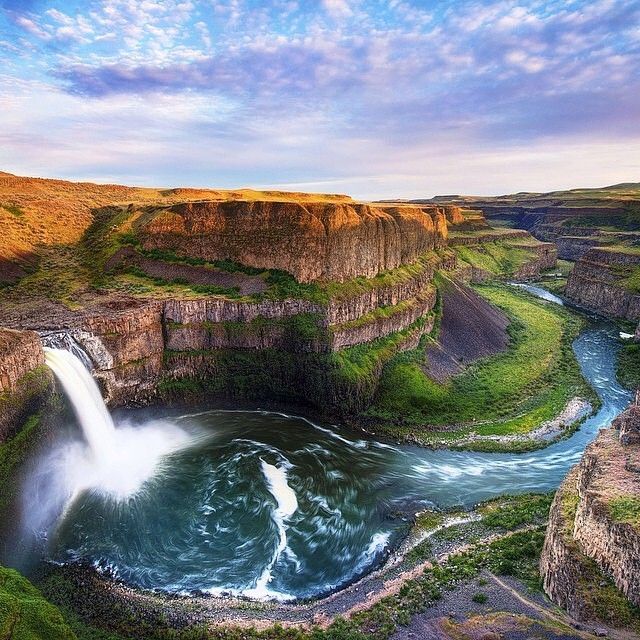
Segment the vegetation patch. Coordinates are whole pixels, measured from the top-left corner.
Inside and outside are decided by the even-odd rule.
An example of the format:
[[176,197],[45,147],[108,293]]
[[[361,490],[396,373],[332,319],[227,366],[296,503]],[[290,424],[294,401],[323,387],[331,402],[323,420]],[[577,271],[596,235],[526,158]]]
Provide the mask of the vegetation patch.
[[394,356],[406,341],[410,337],[423,330],[427,322],[427,316],[420,318],[405,329],[388,335],[368,343],[364,343],[347,348],[331,354],[331,360],[336,366],[337,371],[342,378],[352,381],[367,380],[376,375],[380,367]]
[[[584,380],[572,350],[572,342],[581,327],[581,321],[566,310],[543,303],[522,292],[503,286],[477,286],[478,291],[492,303],[504,309],[510,318],[510,347],[507,351],[479,361],[443,385],[433,380],[424,373],[424,349],[419,349],[395,357],[385,367],[375,401],[368,414],[382,430],[396,436],[417,438],[426,444],[440,426],[459,425],[454,433],[438,431],[438,436],[453,440],[466,436],[472,431],[481,435],[525,434],[559,413],[573,396],[592,397],[593,393]],[[429,424],[429,430],[415,430]]]
[[614,520],[618,522],[630,524],[637,528],[640,528],[640,496],[629,495],[615,498],[608,503],[609,510]]
[[29,417],[21,430],[14,436],[0,445],[0,486],[3,490],[0,494],[0,513],[4,512],[16,495],[15,479],[17,470],[23,464],[34,445],[38,441],[41,424],[40,414]]
[[4,203],[0,206],[11,214],[18,218],[24,216],[24,212],[22,208],[16,204],[10,203]]
[[617,367],[617,377],[619,382],[628,388],[634,390],[640,387],[640,343],[626,341],[621,346],[618,352]]
[[640,608],[632,604],[617,588],[611,579],[603,573],[593,560],[581,554],[581,560],[583,569],[578,586],[580,596],[584,601],[587,609],[596,620],[616,628],[630,629],[636,633],[640,633]]
[[535,523],[541,524],[546,522],[554,493],[546,493],[544,494],[525,494],[517,496],[498,498],[481,504],[478,508],[483,517],[482,521],[485,526],[507,530],[512,530],[519,526]]
[[14,640],[76,640],[76,636],[66,623],[59,609],[48,602],[36,588],[16,571],[8,568],[0,567],[0,638]]
[[[533,257],[533,253],[521,247],[514,246],[507,241],[493,242],[476,246],[469,246],[465,245],[454,247],[459,259],[475,268],[480,269],[496,276],[511,276],[516,272]],[[518,242],[521,246],[525,239],[519,239]]]

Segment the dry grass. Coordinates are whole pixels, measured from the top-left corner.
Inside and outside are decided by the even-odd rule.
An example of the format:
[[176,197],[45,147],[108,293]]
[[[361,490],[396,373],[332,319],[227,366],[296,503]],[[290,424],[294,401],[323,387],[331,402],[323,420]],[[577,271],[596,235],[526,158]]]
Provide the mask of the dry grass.
[[93,209],[110,205],[133,203],[156,203],[167,204],[179,202],[201,200],[272,200],[302,202],[320,201],[331,202],[352,202],[348,196],[333,194],[314,194],[274,191],[259,191],[251,189],[228,190],[140,188],[106,184],[81,183],[35,178],[20,177],[0,172],[0,228],[2,232],[0,239],[0,261],[23,262],[43,246],[76,244],[93,220]]

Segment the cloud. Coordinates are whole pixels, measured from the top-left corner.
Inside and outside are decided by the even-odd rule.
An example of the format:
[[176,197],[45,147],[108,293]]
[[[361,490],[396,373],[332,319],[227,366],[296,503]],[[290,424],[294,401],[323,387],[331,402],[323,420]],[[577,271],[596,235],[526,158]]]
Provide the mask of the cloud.
[[350,16],[353,14],[349,0],[322,0],[322,3],[326,11],[332,16],[336,18],[340,18]]
[[40,39],[49,39],[51,35],[43,29],[33,20],[23,15],[17,15],[15,18],[15,23],[20,27],[30,34],[35,36]]
[[[0,43],[12,66],[5,70],[9,97],[18,78],[38,78],[38,88],[27,89],[21,106],[5,124],[7,157],[38,159],[19,143],[32,131],[47,140],[49,161],[59,153],[68,172],[81,171],[83,157],[95,157],[87,171],[137,176],[170,176],[170,157],[180,157],[180,176],[229,182],[246,175],[245,183],[310,183],[317,179],[353,182],[360,189],[390,189],[394,179],[408,188],[421,172],[450,187],[438,165],[471,172],[465,180],[498,182],[496,148],[507,158],[519,158],[522,149],[545,149],[544,162],[556,168],[548,159],[549,149],[599,149],[631,147],[640,137],[640,2],[533,0],[463,0],[445,5],[408,0],[323,0],[319,3],[273,0],[261,3],[250,0],[103,0],[83,3],[73,12],[56,0],[45,0],[30,12],[10,13],[13,47]],[[219,149],[222,159],[208,172],[204,167],[209,149]],[[534,153],[516,165],[542,178],[546,169],[533,170]],[[574,161],[594,172],[597,161],[568,154]],[[93,156],[83,144],[99,146]]]

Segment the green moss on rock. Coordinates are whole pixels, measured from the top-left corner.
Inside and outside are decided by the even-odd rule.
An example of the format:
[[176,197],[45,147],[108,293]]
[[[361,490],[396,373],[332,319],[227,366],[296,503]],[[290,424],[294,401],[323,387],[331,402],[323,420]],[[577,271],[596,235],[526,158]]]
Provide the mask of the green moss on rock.
[[48,602],[36,588],[29,581],[14,570],[0,567],[0,638],[14,640],[76,640],[76,636],[67,624],[58,608]]

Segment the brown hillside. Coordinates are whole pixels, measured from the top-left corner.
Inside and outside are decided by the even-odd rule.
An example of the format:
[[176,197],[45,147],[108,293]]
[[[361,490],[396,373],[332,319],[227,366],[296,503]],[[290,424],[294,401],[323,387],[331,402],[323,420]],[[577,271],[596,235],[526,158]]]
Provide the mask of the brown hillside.
[[230,191],[198,189],[163,189],[139,188],[108,184],[77,183],[60,180],[21,177],[0,171],[0,281],[11,281],[22,275],[26,266],[35,259],[41,246],[76,243],[93,220],[93,210],[103,206],[121,203],[173,203],[196,200],[283,200],[291,202],[321,201],[328,202],[352,202],[348,196],[259,191],[244,189]]

